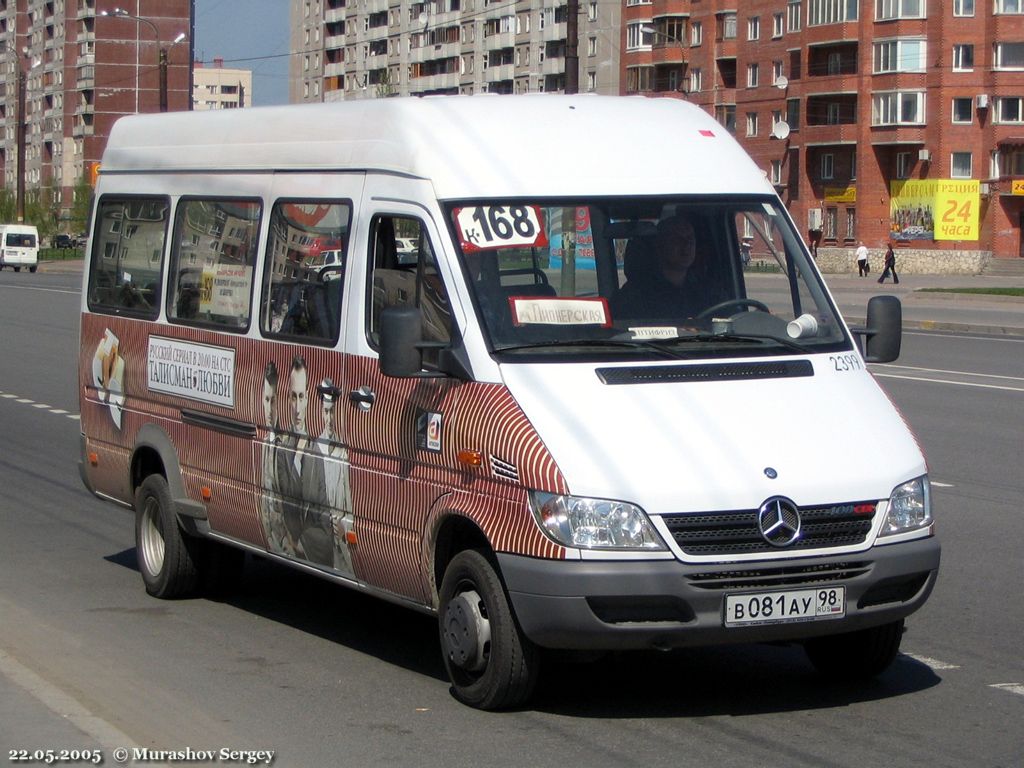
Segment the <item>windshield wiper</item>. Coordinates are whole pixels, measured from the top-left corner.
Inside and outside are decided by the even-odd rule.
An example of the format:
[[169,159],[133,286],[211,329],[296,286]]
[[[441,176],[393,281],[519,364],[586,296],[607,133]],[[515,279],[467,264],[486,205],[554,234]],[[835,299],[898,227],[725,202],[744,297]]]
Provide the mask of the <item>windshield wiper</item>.
[[677,351],[665,347],[659,342],[644,340],[607,339],[576,339],[578,340],[553,341],[497,347],[493,351],[501,352],[564,347],[624,347],[649,351],[653,351],[664,357],[672,359],[690,359]]
[[802,346],[784,338],[769,335],[745,333],[741,334],[730,332],[726,333],[703,333],[690,335],[669,339],[662,339],[657,342],[662,345],[669,345],[681,343],[690,343],[741,342],[755,341],[776,343],[788,349],[801,354],[806,354],[808,350]]

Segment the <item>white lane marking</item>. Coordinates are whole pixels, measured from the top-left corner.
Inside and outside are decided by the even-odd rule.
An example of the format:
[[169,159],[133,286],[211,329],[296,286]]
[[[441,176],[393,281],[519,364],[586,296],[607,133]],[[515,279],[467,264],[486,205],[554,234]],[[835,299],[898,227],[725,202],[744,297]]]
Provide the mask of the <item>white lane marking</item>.
[[877,368],[896,369],[927,372],[977,377],[995,379],[1001,379],[1024,382],[1024,377],[990,374],[951,370],[888,364],[874,364]]
[[982,384],[970,382],[962,382],[922,377],[894,375],[895,374],[873,373],[876,377],[900,379],[932,383],[940,383],[960,386],[991,389],[1007,391],[1024,392],[1024,387],[1012,387]]
[[9,288],[19,290],[19,291],[30,290],[45,292],[50,292],[73,295],[81,295],[81,291],[75,291],[59,289],[34,287],[32,286],[22,286],[11,284],[0,284],[0,288]]
[[905,653],[903,654],[929,667],[934,670],[944,670],[959,669],[960,665],[953,664],[934,659],[929,657],[918,655],[911,653]]
[[56,415],[66,415],[69,419],[79,420],[79,415],[71,413],[64,409],[56,408],[44,403],[39,403],[31,399],[20,397],[16,394],[0,392],[0,398],[15,400],[18,404],[26,404],[30,405],[34,408],[47,411]]
[[956,487],[952,484],[940,482],[932,480],[929,484],[934,487],[949,488]]
[[1001,336],[966,336],[932,332],[928,333],[904,331],[903,336],[924,336],[933,338],[939,334],[942,338],[955,339],[962,339],[974,341],[993,341],[1013,343],[1024,343],[1024,339],[1008,338]]
[[0,674],[15,683],[61,718],[68,720],[80,730],[101,745],[109,749],[121,747],[132,749],[136,741],[112,724],[91,712],[80,702],[68,693],[47,681],[0,649]]
[[1024,696],[1024,684],[1018,683],[1003,683],[999,684],[991,684],[989,687],[1008,691],[1019,695]]

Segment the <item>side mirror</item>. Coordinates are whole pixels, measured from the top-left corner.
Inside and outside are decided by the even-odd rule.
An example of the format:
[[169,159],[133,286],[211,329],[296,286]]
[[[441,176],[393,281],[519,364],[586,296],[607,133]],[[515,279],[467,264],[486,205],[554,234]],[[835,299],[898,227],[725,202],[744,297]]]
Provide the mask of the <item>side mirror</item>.
[[422,320],[419,308],[408,306],[396,306],[383,309],[380,318],[380,348],[379,363],[382,373],[387,376],[407,378],[420,375],[422,370],[422,352],[419,346],[422,341]]
[[866,328],[861,331],[865,338],[864,343],[865,361],[875,363],[885,363],[895,361],[899,356],[901,347],[902,327],[902,307],[899,299],[894,296],[885,295],[872,297],[867,304]]

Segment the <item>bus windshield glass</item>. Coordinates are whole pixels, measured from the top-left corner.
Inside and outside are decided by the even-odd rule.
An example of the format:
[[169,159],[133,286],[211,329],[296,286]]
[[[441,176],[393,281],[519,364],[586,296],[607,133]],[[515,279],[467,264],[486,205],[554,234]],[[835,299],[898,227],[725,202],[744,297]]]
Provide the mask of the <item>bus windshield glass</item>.
[[497,354],[533,354],[559,357],[584,355],[704,357],[799,354],[850,349],[850,341],[800,239],[776,200],[769,198],[716,199],[642,198],[559,201],[477,201],[451,204],[449,216],[465,275],[492,349]]

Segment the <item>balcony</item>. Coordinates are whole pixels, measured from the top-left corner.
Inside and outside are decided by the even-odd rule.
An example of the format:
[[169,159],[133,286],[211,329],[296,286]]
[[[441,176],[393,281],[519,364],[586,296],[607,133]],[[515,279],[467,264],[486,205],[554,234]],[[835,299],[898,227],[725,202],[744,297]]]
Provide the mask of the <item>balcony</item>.
[[514,64],[502,64],[488,67],[484,75],[484,80],[489,83],[494,82],[509,80],[513,79],[514,75]]

